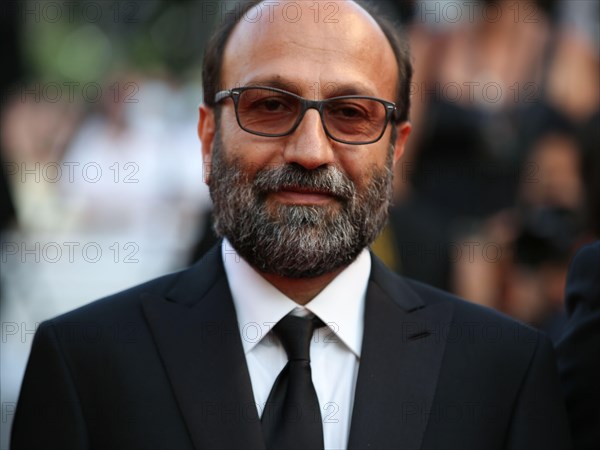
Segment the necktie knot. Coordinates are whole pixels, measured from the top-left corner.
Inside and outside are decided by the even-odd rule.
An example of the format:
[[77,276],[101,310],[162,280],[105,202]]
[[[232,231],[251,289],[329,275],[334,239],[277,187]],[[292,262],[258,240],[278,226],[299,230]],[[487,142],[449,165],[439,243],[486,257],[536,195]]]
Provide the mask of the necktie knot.
[[310,361],[310,343],[314,330],[326,325],[317,317],[310,319],[306,317],[302,317],[287,315],[276,324],[273,330],[281,342],[290,361]]

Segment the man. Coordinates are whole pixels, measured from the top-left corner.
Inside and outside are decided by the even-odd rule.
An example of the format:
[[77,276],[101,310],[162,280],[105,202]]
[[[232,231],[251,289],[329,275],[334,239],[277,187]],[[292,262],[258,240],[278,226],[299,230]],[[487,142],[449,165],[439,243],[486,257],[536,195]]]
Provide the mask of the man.
[[597,386],[600,373],[600,240],[582,248],[575,256],[569,269],[566,291],[566,305],[568,320],[564,328],[562,338],[557,347],[559,367],[569,420],[573,436],[574,447],[578,449],[592,449],[597,447],[600,440],[600,431],[598,427],[600,420],[600,395]]
[[[393,29],[353,2],[279,2],[280,10],[269,14],[267,2],[253,5],[243,20],[229,19],[216,34],[205,55],[204,85],[205,101],[200,110],[199,132],[214,206],[215,228],[225,239],[193,267],[121,293],[42,324],[36,336],[15,417],[13,448],[189,449],[240,448],[564,449],[570,446],[552,351],[547,339],[525,326],[426,286],[395,276],[366,250],[384,224],[391,194],[391,172],[402,153],[409,133],[408,110],[409,58]],[[315,20],[316,7],[323,13]]]

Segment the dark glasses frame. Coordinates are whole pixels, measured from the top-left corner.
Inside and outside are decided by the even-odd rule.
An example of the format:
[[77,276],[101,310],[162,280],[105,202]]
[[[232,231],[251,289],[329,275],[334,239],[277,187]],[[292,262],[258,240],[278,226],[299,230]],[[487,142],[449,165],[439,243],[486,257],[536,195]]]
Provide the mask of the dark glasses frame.
[[[237,121],[240,128],[249,133],[260,136],[269,137],[281,137],[291,135],[298,127],[308,109],[314,109],[318,111],[320,116],[323,128],[328,137],[338,142],[353,145],[366,145],[379,141],[385,132],[390,121],[398,109],[395,103],[371,96],[351,95],[334,97],[322,100],[309,100],[288,91],[274,87],[262,86],[247,86],[217,92],[215,96],[215,105],[227,98],[233,98],[234,106]],[[296,120],[288,131],[280,133],[268,133],[251,130],[243,126],[239,116],[238,105],[241,94],[245,91],[255,89],[266,90],[288,95],[298,100],[301,106],[301,110]],[[337,138],[331,134],[327,127],[324,115],[324,108],[326,104],[336,101],[346,99],[366,99],[378,102],[384,106],[386,113],[385,120],[382,125],[382,129],[379,135],[373,139],[366,141],[349,141]]]

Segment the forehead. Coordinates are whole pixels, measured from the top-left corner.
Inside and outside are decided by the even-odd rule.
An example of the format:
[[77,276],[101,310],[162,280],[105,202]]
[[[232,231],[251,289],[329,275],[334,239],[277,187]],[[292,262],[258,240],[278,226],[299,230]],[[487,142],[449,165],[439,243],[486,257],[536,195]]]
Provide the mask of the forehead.
[[221,78],[225,88],[255,84],[266,84],[291,85],[301,94],[322,97],[356,93],[394,100],[398,79],[397,63],[392,48],[383,32],[369,14],[353,2],[310,2],[269,2],[259,4],[240,20],[232,33],[225,49]]

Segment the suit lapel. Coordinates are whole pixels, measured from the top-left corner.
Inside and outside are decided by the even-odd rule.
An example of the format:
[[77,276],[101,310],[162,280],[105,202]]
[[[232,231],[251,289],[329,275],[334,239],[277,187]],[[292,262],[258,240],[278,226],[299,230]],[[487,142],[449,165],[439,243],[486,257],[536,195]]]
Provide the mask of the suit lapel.
[[[166,297],[148,294],[143,301],[143,309],[195,448],[265,448],[230,291],[223,268],[220,246],[216,246],[196,265],[180,274]],[[431,410],[445,345],[442,333],[450,323],[453,307],[448,303],[426,305],[405,281],[389,272],[375,256],[367,294],[363,342],[348,448],[386,448],[419,449]]]
[[197,264],[180,275],[166,298],[148,295],[143,302],[144,311],[194,445],[197,449],[206,448],[264,448],[260,422],[257,412],[238,327],[233,303],[223,267],[219,245],[215,247]]
[[367,293],[363,342],[354,403],[349,443],[349,448],[389,448],[416,449],[420,447],[430,414],[445,347],[443,332],[450,323],[453,306],[449,303],[426,305],[404,280],[391,273],[376,257],[372,256],[373,266]]

